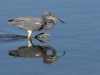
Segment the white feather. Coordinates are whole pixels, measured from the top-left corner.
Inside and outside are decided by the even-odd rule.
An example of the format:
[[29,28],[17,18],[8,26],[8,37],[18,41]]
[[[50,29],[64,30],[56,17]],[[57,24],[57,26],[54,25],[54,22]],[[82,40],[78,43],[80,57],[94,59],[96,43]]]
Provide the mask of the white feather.
[[39,22],[35,22],[35,24],[41,25],[41,23]]

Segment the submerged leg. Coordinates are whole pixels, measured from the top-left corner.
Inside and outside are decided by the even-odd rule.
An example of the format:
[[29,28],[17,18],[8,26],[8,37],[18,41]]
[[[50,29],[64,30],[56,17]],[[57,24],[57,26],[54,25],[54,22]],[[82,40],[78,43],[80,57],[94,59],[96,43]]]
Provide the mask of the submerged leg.
[[31,30],[27,30],[28,32],[28,38],[31,38],[32,31]]

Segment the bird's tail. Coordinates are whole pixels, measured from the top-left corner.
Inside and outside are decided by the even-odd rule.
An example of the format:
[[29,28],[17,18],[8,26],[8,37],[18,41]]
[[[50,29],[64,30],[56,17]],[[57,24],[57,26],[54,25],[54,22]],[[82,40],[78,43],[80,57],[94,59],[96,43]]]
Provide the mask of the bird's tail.
[[14,24],[14,19],[10,19],[9,21],[8,19],[8,24]]
[[16,24],[18,24],[20,20],[14,19],[10,19],[9,21],[8,19],[8,24],[18,25]]
[[14,21],[14,19],[13,19],[9,20],[7,21],[10,22]]

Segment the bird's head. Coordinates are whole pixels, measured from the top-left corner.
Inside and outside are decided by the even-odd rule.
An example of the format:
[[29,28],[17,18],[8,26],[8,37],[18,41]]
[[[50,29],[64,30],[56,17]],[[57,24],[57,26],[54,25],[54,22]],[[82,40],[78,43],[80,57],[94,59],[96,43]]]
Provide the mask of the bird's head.
[[49,19],[56,20],[65,24],[63,21],[57,18],[52,14],[49,12],[45,12],[43,15],[47,18],[45,19]]

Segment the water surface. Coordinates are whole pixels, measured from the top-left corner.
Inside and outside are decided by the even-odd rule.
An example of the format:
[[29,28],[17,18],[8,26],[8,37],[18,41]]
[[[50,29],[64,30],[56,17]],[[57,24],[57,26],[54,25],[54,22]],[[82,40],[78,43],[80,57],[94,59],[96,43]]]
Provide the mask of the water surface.
[[[57,25],[54,30],[50,31],[41,31],[33,32],[33,36],[42,32],[46,32],[52,35],[52,36],[47,39],[50,39],[51,41],[47,43],[42,43],[37,40],[33,38],[32,41],[32,42],[35,46],[39,45],[40,46],[49,46],[55,49],[57,53],[57,56],[61,56],[55,61],[50,64],[45,64],[43,61],[43,57],[34,58],[18,57],[14,57],[9,55],[9,51],[12,50],[16,50],[20,47],[29,45],[28,44],[28,40],[26,39],[14,39],[4,38],[0,38],[0,75],[30,75],[34,74],[39,75],[100,75],[100,28],[100,1],[98,0],[86,0],[82,1],[78,0],[56,0],[58,1],[50,0],[51,1],[43,0],[40,1],[36,0],[15,0],[17,1],[12,0],[8,1],[2,0],[0,2],[0,15],[1,13],[0,20],[0,34],[10,34],[23,35],[27,35],[27,32],[17,27],[12,25],[8,25],[7,20],[14,18],[25,16],[33,16],[40,17],[41,19],[42,14],[46,11],[48,11],[55,15],[57,17],[64,21],[66,24],[62,25],[64,24],[57,22]],[[63,56],[60,55],[63,55],[64,50],[65,51],[65,55]]]

